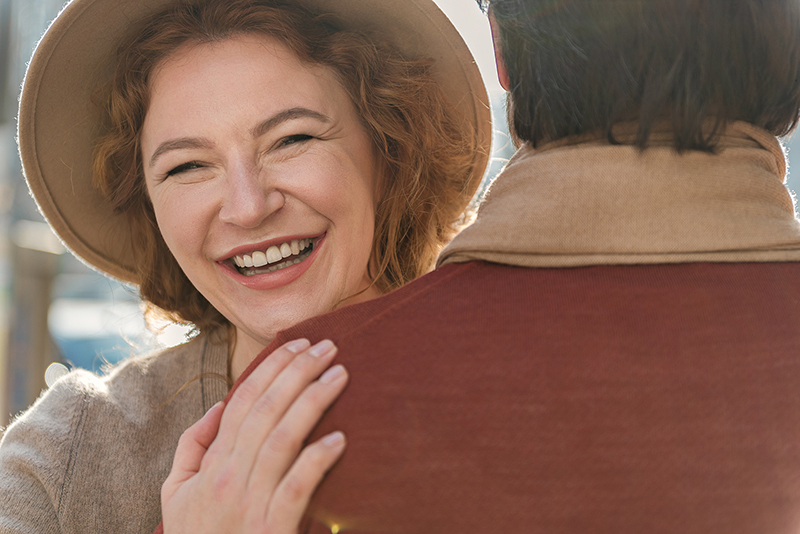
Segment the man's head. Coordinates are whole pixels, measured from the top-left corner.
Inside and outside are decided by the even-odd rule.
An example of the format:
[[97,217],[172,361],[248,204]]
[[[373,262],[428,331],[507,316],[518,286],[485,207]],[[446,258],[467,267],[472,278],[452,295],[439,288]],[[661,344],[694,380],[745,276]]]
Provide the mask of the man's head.
[[796,127],[800,105],[800,4],[795,0],[478,0],[484,8],[488,6],[510,93],[509,120],[515,137],[535,144],[572,135],[597,131],[610,136],[612,124],[637,119],[639,126],[636,145],[644,147],[655,122],[671,121],[677,150],[712,149],[716,132],[728,121],[741,120],[761,127],[780,137]]

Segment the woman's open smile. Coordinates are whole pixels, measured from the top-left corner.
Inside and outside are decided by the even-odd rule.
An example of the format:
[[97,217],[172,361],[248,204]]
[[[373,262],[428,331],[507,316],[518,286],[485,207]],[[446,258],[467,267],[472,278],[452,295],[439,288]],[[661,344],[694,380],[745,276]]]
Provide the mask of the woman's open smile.
[[[264,245],[254,252],[234,255],[231,259],[222,262],[223,269],[240,284],[254,290],[273,290],[291,283],[303,274],[312,266],[324,241],[324,235],[314,238],[305,238],[285,240],[271,245]],[[287,256],[283,257],[283,252],[288,252]],[[299,251],[295,255],[294,250]]]
[[314,248],[314,238],[303,238],[284,241],[278,245],[271,245],[265,251],[257,250],[251,254],[235,255],[233,261],[239,273],[249,276],[280,270],[299,263],[309,257]]
[[[245,347],[250,357],[268,343],[277,331],[324,312],[370,286],[367,270],[373,238],[377,165],[372,144],[346,92],[331,69],[303,64],[285,46],[265,37],[241,36],[218,42],[186,45],[171,55],[157,68],[151,82],[152,95],[142,134],[142,151],[147,187],[163,237],[188,278],[213,305],[237,327],[237,352]],[[377,295],[370,289],[347,303]]]

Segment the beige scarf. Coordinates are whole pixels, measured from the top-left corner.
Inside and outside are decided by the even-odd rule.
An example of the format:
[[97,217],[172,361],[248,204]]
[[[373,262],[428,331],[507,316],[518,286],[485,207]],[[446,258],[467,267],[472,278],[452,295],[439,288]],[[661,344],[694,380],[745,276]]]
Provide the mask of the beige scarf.
[[800,225],[795,217],[793,201],[783,182],[787,164],[778,139],[755,126],[739,122],[730,125],[720,140],[717,155],[694,151],[679,154],[672,149],[669,134],[655,134],[644,152],[627,145],[612,145],[602,140],[582,138],[560,140],[535,149],[523,145],[495,181],[479,209],[476,221],[460,233],[440,255],[439,264],[480,260],[527,267],[562,267],[615,264],[800,261]]

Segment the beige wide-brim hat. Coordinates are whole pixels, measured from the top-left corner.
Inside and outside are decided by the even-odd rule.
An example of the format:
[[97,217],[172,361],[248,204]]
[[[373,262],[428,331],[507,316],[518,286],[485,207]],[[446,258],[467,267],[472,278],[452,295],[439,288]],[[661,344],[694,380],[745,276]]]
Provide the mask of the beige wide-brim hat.
[[[55,232],[75,255],[91,266],[119,280],[139,284],[135,266],[137,259],[128,245],[131,241],[127,222],[92,184],[92,150],[100,131],[100,112],[92,97],[109,75],[117,47],[138,21],[176,0],[73,0],[62,11],[49,28],[35,50],[24,81],[18,121],[19,148],[27,182],[40,210]],[[434,60],[433,73],[450,102],[461,114],[474,134],[474,168],[468,187],[472,195],[476,191],[488,162],[491,139],[490,106],[480,73],[464,41],[448,19],[431,0],[297,0],[316,12],[334,14],[349,28],[375,33],[389,39],[409,58],[428,57]]]

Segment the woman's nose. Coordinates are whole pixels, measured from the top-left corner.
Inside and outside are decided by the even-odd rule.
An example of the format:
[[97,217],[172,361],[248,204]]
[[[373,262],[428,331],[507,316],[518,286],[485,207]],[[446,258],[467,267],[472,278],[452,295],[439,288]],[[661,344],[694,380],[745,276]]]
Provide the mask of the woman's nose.
[[244,167],[231,171],[225,179],[225,194],[219,214],[220,221],[247,228],[253,228],[259,226],[269,216],[283,207],[285,200],[283,193],[279,190],[268,185],[266,179],[257,168]]

